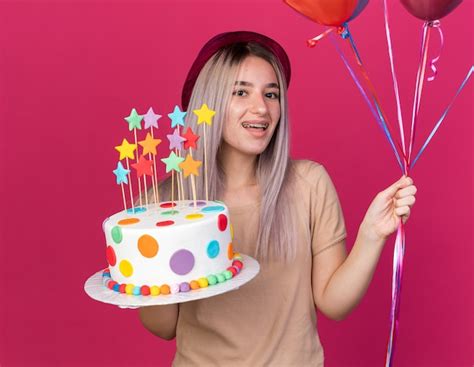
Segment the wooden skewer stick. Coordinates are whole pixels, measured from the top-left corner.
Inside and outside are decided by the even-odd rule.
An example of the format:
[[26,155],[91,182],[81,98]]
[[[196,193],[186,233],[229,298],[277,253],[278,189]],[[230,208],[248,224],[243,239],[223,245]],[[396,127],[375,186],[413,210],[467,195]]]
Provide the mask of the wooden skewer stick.
[[146,174],[144,174],[143,177],[144,186],[145,196],[145,203],[147,207],[148,205],[148,193],[146,181]]
[[[181,196],[181,192],[180,181],[181,172],[178,171],[177,174],[177,185],[178,197],[178,201],[182,200]],[[176,150],[177,156],[180,157],[180,154],[176,148]]]
[[205,125],[203,130],[204,132],[204,165],[205,183],[206,201],[210,200],[209,199],[208,189],[207,176],[207,153],[206,132],[206,125]]
[[[137,175],[138,184],[139,188],[139,201],[141,207],[142,205],[142,198],[141,183],[140,179]],[[134,130],[135,146],[138,146],[137,137],[137,135],[136,128],[132,129]],[[137,165],[138,163],[138,151],[137,149],[136,160]]]
[[[194,209],[197,209],[197,199],[196,186],[195,179],[194,175],[191,175],[191,184],[193,196],[194,205]],[[192,152],[192,148],[190,146],[189,151],[190,157],[193,158]]]
[[[157,195],[156,186],[157,184],[155,180],[155,166],[153,170],[153,175],[151,176],[152,182],[152,186],[154,198],[154,202],[157,203]],[[155,159],[153,155],[153,158],[151,153],[149,153],[149,159],[151,160],[153,159],[154,166],[155,164]]]
[[123,183],[122,181],[121,183],[121,187],[123,200],[124,208],[125,212],[127,212],[127,208],[125,194]]
[[129,187],[130,197],[131,201],[132,213],[136,212],[135,211],[134,207],[133,194],[132,184],[130,172],[129,160],[127,156],[126,160],[127,168],[128,172],[129,171],[128,175]]
[[[184,200],[185,200],[184,186],[183,181],[183,173],[181,172],[179,172],[179,177],[181,188],[181,199]],[[180,136],[180,125],[178,124],[177,129],[178,129],[178,133]],[[179,149],[178,152],[178,156],[181,157],[181,149]]]
[[[156,190],[155,197],[155,202],[158,203],[159,201],[159,197],[158,182],[156,164],[156,159],[155,155],[153,155],[154,177],[155,185],[154,190]],[[154,138],[153,127],[151,127],[151,135],[154,140]]]
[[174,170],[172,170],[172,193],[171,197],[172,209],[174,206]]

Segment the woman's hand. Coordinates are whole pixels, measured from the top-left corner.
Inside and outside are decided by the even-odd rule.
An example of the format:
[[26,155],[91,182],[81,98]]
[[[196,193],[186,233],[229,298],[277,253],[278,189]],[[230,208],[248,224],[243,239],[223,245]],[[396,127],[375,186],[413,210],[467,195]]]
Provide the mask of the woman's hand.
[[396,231],[401,221],[406,222],[410,215],[411,209],[415,202],[415,195],[417,191],[416,187],[413,185],[413,181],[410,177],[402,176],[399,180],[383,191],[378,194],[372,202],[368,209],[361,225],[361,229],[365,235],[376,240],[381,240],[385,241],[392,233]]

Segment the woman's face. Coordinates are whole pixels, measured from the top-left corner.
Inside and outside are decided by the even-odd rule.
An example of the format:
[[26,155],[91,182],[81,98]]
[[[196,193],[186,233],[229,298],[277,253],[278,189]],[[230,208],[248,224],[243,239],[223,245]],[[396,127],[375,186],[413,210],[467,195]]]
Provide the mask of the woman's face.
[[259,155],[265,150],[271,139],[280,118],[280,93],[277,76],[271,64],[259,57],[249,55],[241,64],[233,90],[226,121],[223,128],[223,137],[225,145],[245,154],[252,155]]

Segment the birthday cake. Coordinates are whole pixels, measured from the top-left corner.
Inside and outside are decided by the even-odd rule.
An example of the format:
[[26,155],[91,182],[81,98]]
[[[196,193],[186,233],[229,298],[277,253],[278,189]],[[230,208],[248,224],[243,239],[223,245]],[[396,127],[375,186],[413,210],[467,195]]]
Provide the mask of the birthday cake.
[[[228,281],[243,269],[242,257],[232,250],[232,229],[227,208],[222,202],[197,199],[195,179],[203,162],[193,159],[192,149],[197,149],[198,137],[189,126],[185,134],[179,130],[183,126],[185,113],[176,106],[173,113],[168,114],[175,132],[168,134],[170,155],[160,160],[166,164],[166,173],[171,173],[171,201],[160,203],[156,163],[157,147],[162,141],[154,137],[154,128],[158,128],[157,120],[161,117],[150,108],[146,115],[139,115],[134,108],[125,119],[134,135],[134,143],[129,143],[126,138],[115,148],[120,154],[115,171],[116,183],[121,186],[124,210],[106,219],[103,224],[106,242],[106,258],[109,266],[102,273],[103,284],[111,290],[129,295],[150,296],[173,294],[204,288]],[[211,124],[214,113],[204,103],[200,110],[193,111],[198,118],[198,124]],[[186,178],[193,190],[192,200],[186,200],[183,188]],[[141,120],[145,121],[145,130],[149,129],[144,140],[138,140],[137,130],[142,130]],[[135,207],[132,183],[138,189],[139,205]],[[124,192],[129,190],[129,201]],[[136,174],[132,176],[132,167]],[[139,155],[138,146],[142,148]]]
[[243,266],[242,257],[238,254],[234,254],[232,246],[232,231],[227,207],[222,202],[182,200],[182,201],[160,203],[142,207],[134,213],[122,211],[105,220],[103,227],[107,244],[106,256],[109,267],[103,273],[103,281],[108,288],[117,292],[135,295],[162,295],[184,292],[223,283],[239,273]]

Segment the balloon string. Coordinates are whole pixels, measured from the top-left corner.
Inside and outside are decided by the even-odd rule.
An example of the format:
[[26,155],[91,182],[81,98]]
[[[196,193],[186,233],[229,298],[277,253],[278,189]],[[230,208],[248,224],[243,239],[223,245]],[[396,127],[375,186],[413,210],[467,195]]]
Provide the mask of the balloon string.
[[315,37],[311,39],[307,40],[307,46],[311,48],[315,47],[318,42],[332,32],[338,28],[336,27],[332,27]]
[[[373,101],[380,115],[382,121],[388,130],[391,137],[393,134],[392,130],[390,129],[390,125],[386,116],[382,108],[374,86],[370,79],[362,61],[354,40],[351,34],[347,24],[344,24],[344,28],[341,34],[342,38],[348,40],[359,68],[365,80]],[[404,167],[407,167],[405,149],[400,146],[400,142],[397,142],[398,149],[402,152],[404,161]],[[406,173],[406,169],[402,168],[402,172]]]
[[358,79],[348,61],[339,47],[335,39],[332,36],[330,39],[339,55],[344,63],[352,78],[370,109],[376,121],[388,140],[395,154],[398,163],[403,172],[403,167],[401,162],[400,157],[394,143],[390,133],[384,120],[381,112],[377,104],[375,104],[376,112],[364,89]]
[[395,72],[393,50],[391,39],[391,35],[388,17],[387,2],[388,1],[384,0],[384,20],[386,35],[389,58],[390,62],[391,72],[393,83],[394,92],[396,100],[397,110],[397,115],[402,145],[403,153],[405,160],[404,173],[408,175],[409,159],[407,161],[406,149],[405,136],[400,96],[397,77]]
[[459,87],[451,101],[443,113],[433,129],[426,140],[419,152],[411,164],[410,168],[414,168],[413,167],[420,157],[423,152],[424,151],[435,134],[451,108],[453,105],[456,99],[465,86],[467,82],[470,78],[474,70],[474,66],[471,66],[469,71]]
[[423,26],[422,38],[420,50],[420,60],[417,73],[415,89],[413,105],[412,114],[411,125],[411,129],[409,149],[408,161],[411,162],[411,156],[415,138],[418,115],[421,101],[422,92],[424,84],[424,78],[426,69],[428,50],[429,46],[430,32],[429,22],[425,22]]
[[431,82],[432,81],[436,78],[437,73],[437,69],[435,65],[438,61],[439,61],[444,44],[444,36],[442,30],[440,26],[440,22],[439,20],[435,20],[435,21],[429,23],[429,26],[438,30],[438,32],[440,39],[440,46],[438,54],[438,56],[434,58],[430,61],[430,66],[433,73],[434,74],[427,78],[427,81]]
[[[391,367],[393,362],[398,333],[400,305],[402,279],[403,271],[403,262],[405,247],[405,232],[402,220],[397,231],[397,235],[395,243],[393,258],[392,283],[392,298],[390,316],[390,331],[385,364],[386,367]],[[389,21],[387,4],[386,0],[383,1],[384,11],[384,20],[386,37],[394,91],[397,107],[397,117],[402,144],[404,160],[404,173],[408,176],[409,168],[409,155],[407,159],[403,118],[397,77],[395,72],[393,51]],[[413,135],[411,133],[410,138],[410,149]]]
[[391,323],[389,341],[387,349],[386,361],[385,366],[390,367],[392,366],[398,333],[401,293],[403,269],[403,262],[405,250],[405,231],[403,223],[401,221],[398,227],[394,250],[392,280],[392,301],[390,315],[390,325]]

